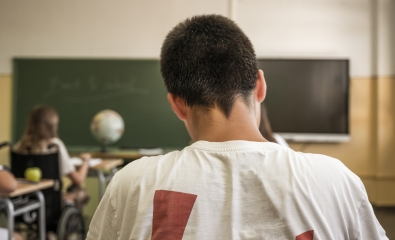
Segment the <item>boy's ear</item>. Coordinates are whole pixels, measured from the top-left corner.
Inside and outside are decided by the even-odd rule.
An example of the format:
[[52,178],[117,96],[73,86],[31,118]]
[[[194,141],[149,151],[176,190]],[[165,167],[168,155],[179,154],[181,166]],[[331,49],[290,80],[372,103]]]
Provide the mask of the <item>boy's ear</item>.
[[167,94],[167,98],[173,110],[177,116],[180,120],[184,121],[186,120],[187,112],[187,106],[184,100],[176,95],[169,93]]
[[258,72],[258,76],[256,81],[255,94],[256,99],[258,102],[262,102],[265,99],[266,95],[266,90],[267,88],[265,80],[263,71],[259,69]]

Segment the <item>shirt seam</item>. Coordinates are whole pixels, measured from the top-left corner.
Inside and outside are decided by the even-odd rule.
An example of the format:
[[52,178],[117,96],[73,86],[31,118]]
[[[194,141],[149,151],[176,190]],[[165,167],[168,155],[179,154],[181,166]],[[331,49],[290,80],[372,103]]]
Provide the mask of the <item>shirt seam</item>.
[[[360,208],[361,208],[364,201],[365,200],[362,200],[358,208],[358,216],[360,216]],[[359,239],[361,231],[359,229],[356,237],[355,240]]]
[[188,148],[200,150],[212,152],[237,152],[244,151],[263,150],[267,150],[271,151],[276,150],[283,150],[282,148],[274,147],[233,147],[223,148],[207,147],[191,146],[186,147]]
[[119,231],[117,229],[116,224],[117,212],[113,204],[112,193],[112,186],[110,187],[109,185],[110,189],[108,189],[110,193],[109,195],[109,199],[111,207],[113,211],[113,215],[114,217],[111,224],[113,225],[111,226],[115,229],[117,237],[118,240],[120,239]]

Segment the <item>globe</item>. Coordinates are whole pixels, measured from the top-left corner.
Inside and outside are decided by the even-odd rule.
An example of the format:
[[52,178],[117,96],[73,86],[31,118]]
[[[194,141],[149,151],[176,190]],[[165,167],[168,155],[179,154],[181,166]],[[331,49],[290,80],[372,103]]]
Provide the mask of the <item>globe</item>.
[[102,110],[93,117],[91,124],[91,131],[93,136],[99,143],[102,147],[102,150],[105,151],[105,147],[110,144],[114,143],[119,140],[122,136],[124,132],[124,122],[122,117],[116,112],[112,110]]

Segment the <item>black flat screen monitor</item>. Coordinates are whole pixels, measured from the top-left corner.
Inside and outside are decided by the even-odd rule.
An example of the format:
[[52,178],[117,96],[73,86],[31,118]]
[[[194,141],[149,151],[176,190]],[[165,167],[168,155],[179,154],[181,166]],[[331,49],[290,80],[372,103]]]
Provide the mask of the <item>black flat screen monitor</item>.
[[258,67],[263,70],[267,85],[267,96],[263,103],[267,106],[268,115],[273,131],[279,134],[289,141],[314,142],[342,142],[349,141],[349,60],[338,60],[283,59],[282,59],[258,59]]

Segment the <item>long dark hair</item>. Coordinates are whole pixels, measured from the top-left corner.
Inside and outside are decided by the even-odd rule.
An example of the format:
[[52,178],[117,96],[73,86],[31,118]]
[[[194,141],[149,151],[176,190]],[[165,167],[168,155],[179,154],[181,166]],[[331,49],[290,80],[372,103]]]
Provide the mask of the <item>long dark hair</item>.
[[39,105],[34,107],[30,113],[26,127],[25,133],[22,137],[16,150],[21,152],[40,153],[52,139],[58,136],[57,131],[57,126],[53,119],[58,116],[57,112],[53,108],[48,106]]

